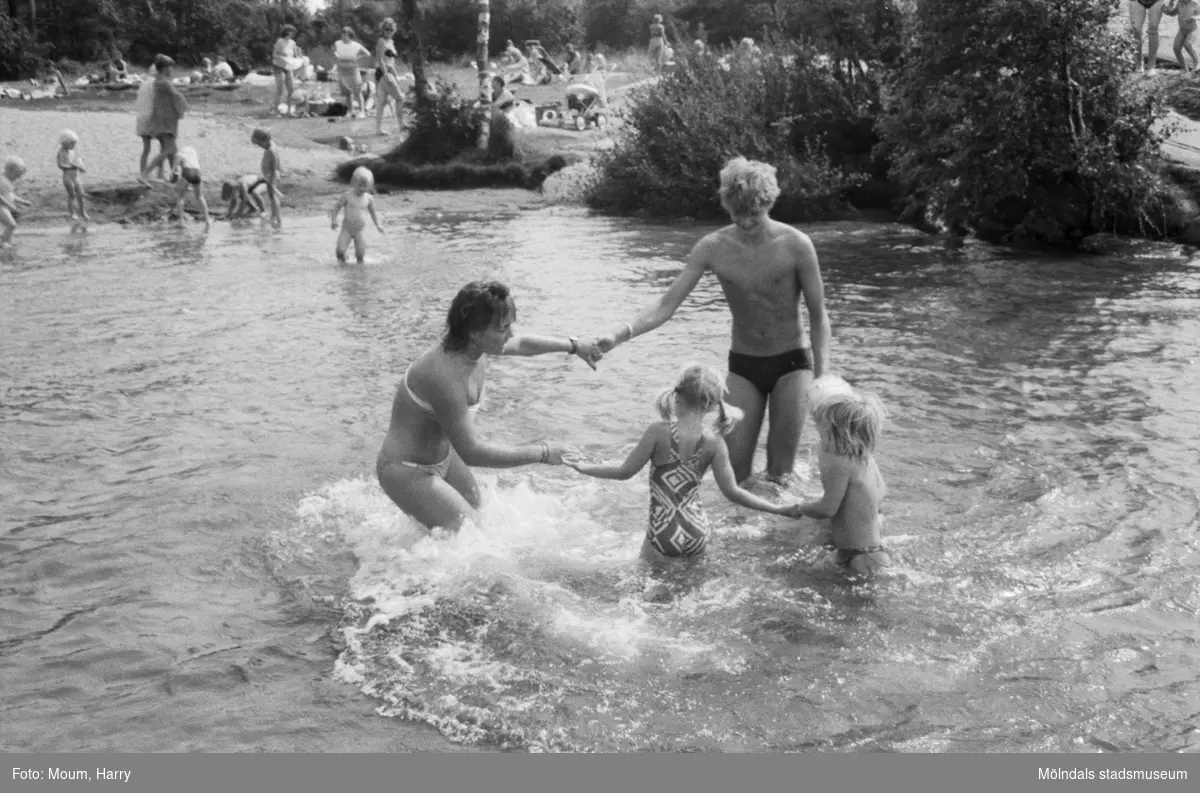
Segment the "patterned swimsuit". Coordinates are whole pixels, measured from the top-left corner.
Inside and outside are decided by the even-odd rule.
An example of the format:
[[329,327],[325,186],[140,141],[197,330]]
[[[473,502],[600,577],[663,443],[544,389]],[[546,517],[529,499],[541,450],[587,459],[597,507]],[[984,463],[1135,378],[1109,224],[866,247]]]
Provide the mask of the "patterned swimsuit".
[[675,423],[670,423],[671,441],[670,460],[662,465],[652,464],[650,475],[650,505],[648,539],[659,552],[668,557],[683,557],[696,555],[706,548],[709,531],[708,521],[699,500],[698,487],[708,466],[700,462],[704,444],[698,444],[692,455],[686,461],[679,456]]

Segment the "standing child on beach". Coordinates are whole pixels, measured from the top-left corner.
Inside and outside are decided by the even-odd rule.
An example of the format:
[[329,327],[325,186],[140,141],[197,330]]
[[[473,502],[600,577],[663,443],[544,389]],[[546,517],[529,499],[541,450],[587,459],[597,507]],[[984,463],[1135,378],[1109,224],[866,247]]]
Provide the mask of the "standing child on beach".
[[252,143],[264,149],[264,153],[261,164],[262,176],[266,183],[268,201],[270,205],[272,224],[277,227],[281,225],[279,193],[278,184],[281,173],[281,164],[277,149],[274,145],[270,132],[261,128],[254,128],[251,138]]
[[0,226],[4,227],[0,235],[0,247],[5,247],[11,244],[11,239],[17,227],[18,207],[31,207],[32,203],[16,195],[15,190],[15,182],[25,174],[26,170],[23,160],[19,157],[13,156],[4,161],[3,174],[0,178]]
[[87,222],[89,218],[84,205],[84,194],[78,179],[78,174],[86,172],[76,149],[79,139],[78,135],[70,130],[64,130],[60,137],[60,147],[57,153],[56,162],[62,172],[63,184],[66,191],[68,202],[69,218],[74,221],[79,218]]
[[206,229],[211,227],[211,219],[207,203],[202,191],[202,177],[198,155],[193,147],[188,146],[179,150],[176,157],[176,167],[172,175],[172,180],[176,185],[176,212],[180,222],[184,221],[184,210],[187,194],[190,189],[194,194],[202,210]]
[[[1172,0],[1163,9],[1163,13],[1169,16],[1178,16],[1178,30],[1174,43],[1174,52],[1177,61],[1184,72],[1195,70],[1200,64],[1197,54],[1192,45],[1190,39],[1197,27],[1197,11],[1200,4],[1197,0]],[[1183,56],[1185,50],[1191,57],[1193,66],[1189,69]]]
[[880,539],[880,506],[886,494],[886,487],[873,457],[886,413],[882,403],[873,395],[854,391],[843,379],[831,375],[819,379],[813,383],[814,399],[813,415],[821,440],[819,463],[824,493],[820,499],[799,504],[794,509],[794,515],[831,520],[832,538],[839,566],[852,573],[868,576],[891,564],[891,560]]
[[653,560],[665,557],[689,557],[703,552],[708,541],[709,524],[699,499],[699,485],[710,465],[722,494],[732,502],[749,508],[781,515],[794,515],[795,506],[776,505],[741,489],[734,475],[724,437],[742,417],[742,411],[724,402],[725,386],[721,374],[706,365],[691,365],[684,369],[674,387],[666,389],[658,396],[656,404],[663,421],[652,424],[623,463],[617,465],[584,463],[577,457],[564,455],[563,462],[580,473],[599,478],[627,480],[651,462],[649,524],[642,550],[643,559]]
[[357,263],[363,264],[365,255],[365,242],[363,238],[368,213],[379,233],[386,233],[380,224],[377,217],[372,194],[374,186],[373,174],[368,168],[360,166],[352,173],[351,188],[339,197],[331,212],[331,228],[337,230],[337,215],[344,209],[343,224],[335,246],[336,255],[339,262],[344,264],[347,250],[351,239],[354,244]]

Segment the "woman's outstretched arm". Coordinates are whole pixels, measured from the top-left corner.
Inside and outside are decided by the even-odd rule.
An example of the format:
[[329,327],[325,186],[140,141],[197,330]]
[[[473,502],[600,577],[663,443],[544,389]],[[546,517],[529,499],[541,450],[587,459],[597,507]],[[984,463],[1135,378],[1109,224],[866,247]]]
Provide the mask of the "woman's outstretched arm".
[[558,352],[576,355],[585,361],[591,368],[596,369],[595,363],[601,356],[592,339],[578,339],[574,337],[550,336],[535,334],[521,334],[513,336],[505,345],[501,354],[511,356],[532,356]]

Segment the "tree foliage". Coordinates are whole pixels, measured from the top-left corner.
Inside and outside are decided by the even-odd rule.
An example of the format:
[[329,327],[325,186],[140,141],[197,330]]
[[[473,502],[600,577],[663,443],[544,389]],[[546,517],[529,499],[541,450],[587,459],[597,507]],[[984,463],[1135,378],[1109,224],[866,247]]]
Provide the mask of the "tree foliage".
[[1146,230],[1161,229],[1164,213],[1156,165],[1161,138],[1154,125],[1162,111],[1155,95],[1126,81],[1128,42],[1110,32],[1108,24],[1115,5],[1107,0],[976,0],[919,0],[906,32],[901,66],[890,75],[885,96],[886,113],[880,124],[882,148],[892,163],[892,173],[908,197],[908,213],[939,221],[949,228],[998,236],[1014,230],[1045,241],[1067,241],[1095,231],[1134,224]]
[[638,212],[656,216],[720,217],[723,213],[717,195],[717,177],[724,162],[739,155],[776,165],[782,194],[774,212],[777,218],[795,220],[828,215],[839,207],[844,190],[862,180],[851,155],[839,147],[839,131],[856,124],[863,109],[847,86],[839,82],[818,50],[795,41],[769,44],[757,55],[699,56],[648,89],[627,113],[626,127],[615,147],[600,154],[598,180],[590,189],[589,202],[595,207],[622,213]]

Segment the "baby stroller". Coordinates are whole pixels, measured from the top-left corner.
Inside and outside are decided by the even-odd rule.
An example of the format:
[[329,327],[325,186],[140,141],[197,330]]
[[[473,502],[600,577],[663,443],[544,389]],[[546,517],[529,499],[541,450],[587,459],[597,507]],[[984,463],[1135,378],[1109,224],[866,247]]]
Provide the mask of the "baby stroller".
[[583,131],[593,125],[599,129],[606,128],[608,119],[604,111],[606,104],[601,91],[590,85],[583,83],[568,86],[566,96],[567,110],[562,119],[563,124],[571,123],[578,131]]

